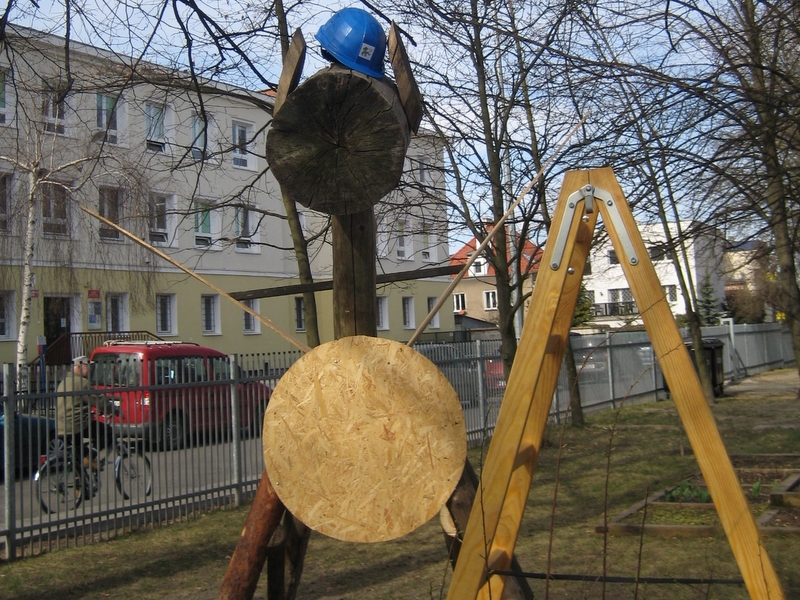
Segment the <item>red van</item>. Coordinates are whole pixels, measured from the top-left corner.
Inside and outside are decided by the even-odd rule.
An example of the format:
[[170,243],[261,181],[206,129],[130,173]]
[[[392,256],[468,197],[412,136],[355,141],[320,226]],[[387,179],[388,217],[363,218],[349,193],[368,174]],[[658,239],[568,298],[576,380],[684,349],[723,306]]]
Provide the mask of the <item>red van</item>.
[[[232,425],[231,376],[229,357],[219,351],[193,343],[166,341],[129,342],[112,340],[91,352],[91,384],[112,399],[119,409],[119,414],[113,417],[96,416],[100,420],[110,422],[124,435],[139,437],[168,449],[182,448],[194,437],[203,432],[213,433],[229,431]],[[270,388],[259,381],[248,380],[237,385],[240,431],[260,436],[263,415],[270,395]]]

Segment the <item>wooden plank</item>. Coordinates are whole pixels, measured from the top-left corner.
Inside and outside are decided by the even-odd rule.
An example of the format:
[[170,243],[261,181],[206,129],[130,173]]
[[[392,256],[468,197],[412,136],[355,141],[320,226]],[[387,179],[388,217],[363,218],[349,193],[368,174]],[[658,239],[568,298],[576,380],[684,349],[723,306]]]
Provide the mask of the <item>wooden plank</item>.
[[[236,292],[232,292],[230,296],[235,299],[241,301],[245,300],[301,294],[307,292],[314,292],[325,291],[333,289],[333,280],[325,280],[307,284],[298,284]],[[377,274],[376,281],[377,285],[397,282],[455,275],[459,273],[462,267],[458,265],[448,265],[446,266],[393,273],[383,273]]]
[[401,38],[400,31],[396,24],[392,22],[390,28],[388,40],[389,55],[402,105],[405,111],[411,131],[416,134],[423,116],[422,97],[412,71],[410,61]]
[[[590,248],[597,215],[596,210],[585,224],[582,220],[582,210],[576,210],[571,228],[573,233],[572,240],[565,249],[565,257],[571,256],[560,269],[567,271],[548,344],[548,350],[543,361],[539,378],[534,391],[522,442],[520,455],[514,469],[495,535],[489,550],[490,568],[506,572],[509,567],[509,558],[513,554],[530,488],[562,362],[586,261]],[[501,598],[506,585],[506,577],[495,575],[481,588],[478,598],[484,599]],[[559,277],[548,266],[550,262],[543,260],[536,285],[547,289],[549,285],[548,278]]]
[[285,58],[276,93],[273,115],[277,113],[284,103],[288,95],[297,87],[302,73],[306,51],[306,44],[301,29],[297,28],[291,39],[289,49]]
[[704,395],[702,388],[649,257],[648,252],[625,200],[624,195],[611,168],[591,170],[592,183],[612,194],[628,236],[639,260],[632,266],[624,254],[619,232],[611,224],[608,207],[602,202],[597,203],[644,323],[702,473],[713,500],[751,598],[785,598],[780,583],[759,536],[758,530]]
[[[487,580],[487,568],[498,562],[507,562],[511,557],[487,556],[487,549],[494,540],[504,503],[515,471],[522,459],[527,465],[534,464],[538,450],[533,439],[523,440],[533,399],[532,390],[536,389],[552,332],[567,274],[566,267],[556,271],[542,269],[533,292],[532,305],[536,307],[536,318],[529,318],[524,325],[514,364],[510,373],[504,398],[482,474],[482,483],[477,492],[448,595],[449,600],[474,599]],[[567,172],[553,221],[556,231],[564,216],[567,196],[588,182],[586,172]],[[550,244],[546,247],[542,265],[550,264],[554,244]],[[508,550],[497,548],[502,554]]]

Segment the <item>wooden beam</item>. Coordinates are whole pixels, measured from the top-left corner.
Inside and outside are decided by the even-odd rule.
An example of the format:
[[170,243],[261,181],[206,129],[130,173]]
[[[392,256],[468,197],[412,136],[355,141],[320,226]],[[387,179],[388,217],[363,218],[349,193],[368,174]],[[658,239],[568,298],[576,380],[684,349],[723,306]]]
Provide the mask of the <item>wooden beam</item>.
[[[312,291],[312,292],[325,291],[333,289],[333,280],[327,280],[306,284],[297,284],[230,293],[231,297],[240,301],[254,299],[294,295]],[[378,274],[376,281],[378,285],[396,282],[422,279],[455,275],[462,269],[460,265],[448,265],[448,266],[393,273]]]

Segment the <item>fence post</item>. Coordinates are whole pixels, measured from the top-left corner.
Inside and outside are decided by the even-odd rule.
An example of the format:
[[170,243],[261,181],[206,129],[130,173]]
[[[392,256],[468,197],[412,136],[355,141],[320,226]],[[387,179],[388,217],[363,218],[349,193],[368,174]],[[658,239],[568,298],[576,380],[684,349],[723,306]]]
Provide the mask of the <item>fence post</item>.
[[4,515],[7,533],[5,537],[6,559],[10,561],[16,558],[16,525],[15,494],[16,462],[15,451],[16,447],[15,432],[15,410],[16,406],[15,395],[16,379],[15,364],[6,362],[3,366],[3,412],[5,416],[4,437],[4,452],[5,456],[4,473],[5,480],[4,491],[5,510]]
[[612,409],[616,410],[616,399],[614,381],[614,377],[612,355],[612,337],[611,333],[606,333],[606,340],[607,370],[609,381],[609,387]]
[[485,435],[488,425],[488,418],[484,388],[484,378],[485,368],[484,359],[482,351],[481,340],[475,340],[476,346],[476,354],[478,358],[477,363],[477,378],[478,400],[481,422],[481,430]]
[[239,398],[239,381],[238,356],[235,354],[229,356],[229,362],[232,381],[230,388],[232,431],[232,463],[233,472],[232,474],[233,482],[234,506],[240,506],[242,501],[242,480],[241,447],[240,407]]

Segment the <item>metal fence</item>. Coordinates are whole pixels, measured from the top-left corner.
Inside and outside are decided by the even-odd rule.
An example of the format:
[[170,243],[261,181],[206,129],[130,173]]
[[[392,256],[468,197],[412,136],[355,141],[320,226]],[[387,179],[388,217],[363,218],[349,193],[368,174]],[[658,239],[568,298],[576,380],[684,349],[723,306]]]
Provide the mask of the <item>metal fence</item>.
[[[183,443],[169,443],[173,421],[153,422],[149,441],[128,431],[120,436],[123,448],[148,460],[152,479],[149,490],[137,489],[129,493],[117,486],[115,453],[107,454],[105,467],[97,476],[97,491],[82,491],[79,506],[58,506],[51,512],[44,510],[37,489],[36,472],[55,438],[55,405],[59,393],[46,389],[39,393],[17,394],[10,366],[6,366],[2,402],[4,439],[0,443],[4,479],[0,491],[0,540],[4,540],[4,557],[27,555],[116,536],[122,531],[186,517],[207,509],[241,502],[253,494],[263,471],[261,428],[263,384],[272,389],[278,379],[300,355],[296,352],[230,356],[224,369],[203,381],[162,380],[160,386],[129,386],[124,392],[157,402],[157,393],[170,394],[171,415],[182,415],[189,433],[178,437]],[[583,409],[589,412],[615,407],[622,403],[644,402],[666,397],[662,377],[646,332],[618,332],[611,334],[572,336],[571,341],[579,373],[578,381]],[[492,434],[505,387],[500,356],[500,341],[482,341],[417,344],[416,349],[435,362],[454,387],[463,406],[470,445],[480,444]],[[791,365],[794,361],[789,332],[778,324],[722,326],[704,329],[704,336],[722,340],[725,376],[728,380]],[[567,418],[570,394],[565,370],[562,366],[551,408],[551,417],[555,422]],[[53,381],[64,379],[64,372],[49,374]],[[121,402],[121,394],[109,394]]]

